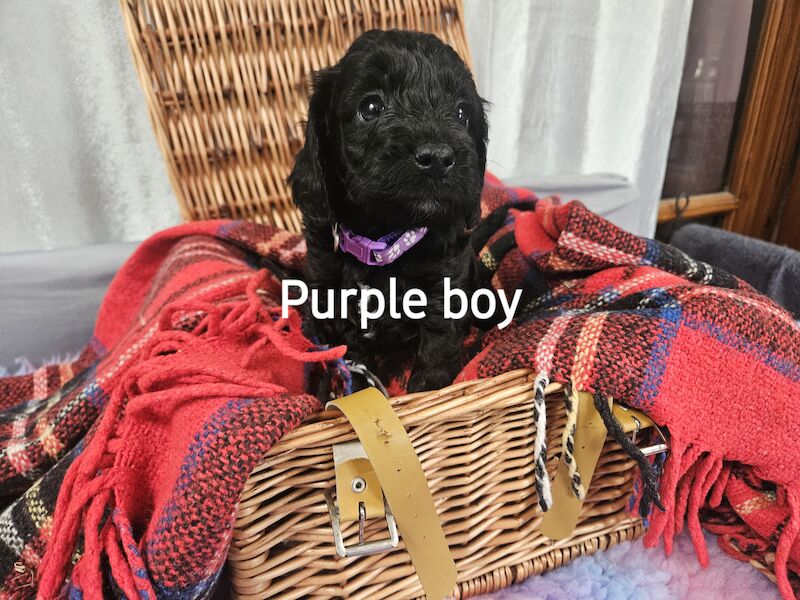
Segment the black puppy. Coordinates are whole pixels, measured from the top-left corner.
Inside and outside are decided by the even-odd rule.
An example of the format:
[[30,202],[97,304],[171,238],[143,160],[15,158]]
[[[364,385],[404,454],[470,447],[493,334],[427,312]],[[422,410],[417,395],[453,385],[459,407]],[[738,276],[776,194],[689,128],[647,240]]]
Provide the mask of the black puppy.
[[[357,300],[347,307],[348,319],[317,320],[313,333],[324,342],[348,345],[350,358],[374,370],[377,364],[399,364],[415,355],[408,391],[435,389],[450,384],[460,368],[462,343],[469,322],[443,318],[443,277],[450,276],[452,286],[470,292],[473,257],[468,233],[478,220],[486,157],[487,121],[470,72],[454,50],[434,36],[417,32],[372,30],[358,37],[338,64],[316,74],[309,106],[305,145],[298,154],[290,179],[294,201],[302,212],[308,248],[307,275],[309,287],[336,290],[336,316],[341,316],[338,289],[368,286],[380,290],[388,301],[390,276],[396,278],[398,298],[411,288],[419,288],[427,294],[426,319],[393,319],[387,312],[366,330],[359,329]],[[374,253],[370,240],[384,242],[388,250]]]

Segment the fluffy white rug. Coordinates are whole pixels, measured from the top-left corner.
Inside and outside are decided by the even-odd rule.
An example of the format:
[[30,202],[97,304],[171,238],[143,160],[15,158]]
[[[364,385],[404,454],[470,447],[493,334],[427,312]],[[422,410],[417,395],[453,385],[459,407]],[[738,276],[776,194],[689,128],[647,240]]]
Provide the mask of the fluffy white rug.
[[600,552],[590,557],[582,557],[561,568],[538,577],[532,577],[522,583],[502,591],[482,596],[481,600],[754,600],[780,600],[776,586],[750,565],[730,558],[719,549],[714,536],[705,534],[709,549],[710,565],[706,570],[699,566],[689,536],[684,534],[677,538],[672,557],[666,557],[663,548],[646,549],[640,541],[622,543],[604,552]]

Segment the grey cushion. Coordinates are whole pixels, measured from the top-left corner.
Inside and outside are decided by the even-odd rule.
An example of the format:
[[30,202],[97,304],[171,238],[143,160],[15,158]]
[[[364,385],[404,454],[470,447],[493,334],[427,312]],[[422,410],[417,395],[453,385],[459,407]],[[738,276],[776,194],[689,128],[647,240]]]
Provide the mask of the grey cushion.
[[114,274],[136,247],[136,243],[106,244],[50,251],[0,254],[0,367],[5,367],[12,372],[16,369],[15,358],[26,357],[36,364],[49,359],[79,352],[90,338],[100,303]]

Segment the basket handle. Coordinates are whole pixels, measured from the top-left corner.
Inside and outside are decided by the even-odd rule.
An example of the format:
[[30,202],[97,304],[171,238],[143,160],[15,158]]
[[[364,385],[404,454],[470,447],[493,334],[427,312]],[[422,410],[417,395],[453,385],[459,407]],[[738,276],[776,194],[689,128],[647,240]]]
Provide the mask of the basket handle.
[[[431,600],[443,598],[451,594],[456,583],[457,571],[435,508],[434,501],[417,455],[403,426],[386,397],[373,387],[327,403],[326,408],[334,407],[341,411],[353,427],[381,487],[389,508],[398,526],[407,550],[427,598]],[[340,474],[337,467],[337,490],[343,487],[338,485]]]

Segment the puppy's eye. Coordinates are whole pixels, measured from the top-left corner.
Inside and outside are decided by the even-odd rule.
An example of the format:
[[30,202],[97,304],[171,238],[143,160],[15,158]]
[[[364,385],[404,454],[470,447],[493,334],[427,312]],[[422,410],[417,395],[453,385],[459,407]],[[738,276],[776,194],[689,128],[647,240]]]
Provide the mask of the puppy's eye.
[[364,121],[369,121],[378,117],[386,108],[382,99],[377,95],[369,95],[363,99],[358,108],[358,116]]
[[469,108],[464,104],[459,104],[456,110],[456,117],[461,124],[468,127],[470,115]]

